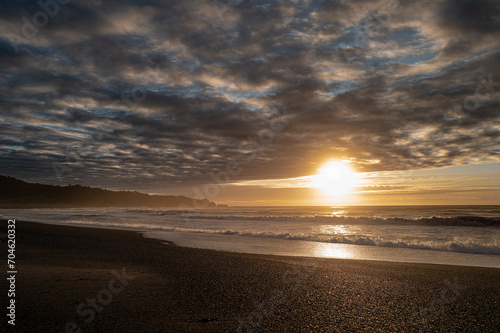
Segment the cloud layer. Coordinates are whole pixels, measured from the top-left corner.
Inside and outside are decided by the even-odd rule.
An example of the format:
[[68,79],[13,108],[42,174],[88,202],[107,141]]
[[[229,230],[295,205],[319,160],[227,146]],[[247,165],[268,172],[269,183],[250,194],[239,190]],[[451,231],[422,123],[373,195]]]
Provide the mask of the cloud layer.
[[493,0],[335,1],[319,0],[273,1],[244,0],[96,1],[48,1],[5,2],[0,8],[0,106],[0,152],[2,161],[0,173],[48,183],[81,183],[118,188],[162,188],[158,185],[197,184],[210,182],[209,173],[224,170],[229,160],[239,161],[242,171],[231,181],[299,177],[311,174],[328,158],[349,159],[358,171],[408,170],[500,161],[500,67],[500,4]]

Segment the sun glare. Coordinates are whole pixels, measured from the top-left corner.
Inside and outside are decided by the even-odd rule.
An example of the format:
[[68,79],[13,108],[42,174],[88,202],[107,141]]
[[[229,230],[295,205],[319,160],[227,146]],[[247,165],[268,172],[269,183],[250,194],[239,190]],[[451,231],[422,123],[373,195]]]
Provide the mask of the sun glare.
[[323,166],[319,171],[317,176],[318,186],[321,189],[328,195],[333,196],[341,196],[349,193],[356,184],[358,179],[357,174],[345,162],[339,161],[332,161]]

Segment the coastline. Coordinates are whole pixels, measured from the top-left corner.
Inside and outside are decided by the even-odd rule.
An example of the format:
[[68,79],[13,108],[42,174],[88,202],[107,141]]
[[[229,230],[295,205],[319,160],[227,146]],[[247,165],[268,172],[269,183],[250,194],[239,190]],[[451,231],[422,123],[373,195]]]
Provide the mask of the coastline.
[[[287,331],[322,332],[366,331],[387,332],[416,331],[498,331],[500,320],[497,309],[500,302],[500,269],[488,268],[341,259],[285,257],[281,256],[237,253],[179,247],[158,240],[145,238],[137,232],[120,230],[56,225],[16,221],[16,255],[18,268],[16,298],[17,305],[16,331],[59,332],[123,332],[149,331],[154,332],[264,332]],[[4,316],[2,326],[12,330]]]

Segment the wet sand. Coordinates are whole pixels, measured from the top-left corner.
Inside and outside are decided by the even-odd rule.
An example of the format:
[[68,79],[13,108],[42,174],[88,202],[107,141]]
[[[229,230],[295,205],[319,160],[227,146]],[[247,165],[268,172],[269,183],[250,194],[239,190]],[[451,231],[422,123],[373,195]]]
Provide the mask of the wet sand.
[[[303,258],[234,253],[178,247],[143,237],[135,232],[49,225],[16,221],[16,329],[8,324],[4,313],[0,331],[15,332],[387,332],[500,332],[500,269],[333,259]],[[6,255],[6,242],[2,239],[2,252]],[[2,294],[9,289],[4,280]]]

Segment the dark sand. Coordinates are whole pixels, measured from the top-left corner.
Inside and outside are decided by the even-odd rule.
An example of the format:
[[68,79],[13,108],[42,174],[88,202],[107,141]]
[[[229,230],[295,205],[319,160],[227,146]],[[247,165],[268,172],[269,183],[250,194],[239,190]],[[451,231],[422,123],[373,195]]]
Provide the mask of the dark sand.
[[[179,247],[144,238],[135,232],[47,225],[17,221],[17,249],[16,326],[14,331],[8,324],[4,313],[0,332],[65,332],[66,322],[73,322],[84,332],[238,332],[280,332],[500,332],[500,269],[328,259],[311,259],[232,253]],[[99,295],[106,305],[97,304],[99,311],[93,319],[90,315],[94,310],[85,304],[80,308],[88,314],[78,315],[77,306]],[[135,279],[125,281],[126,287],[115,281],[111,270],[121,271],[123,267]],[[6,246],[3,240],[2,251],[6,257]],[[2,294],[8,289],[5,285]]]

